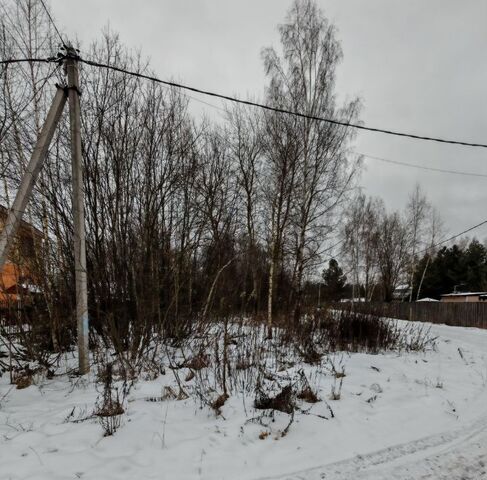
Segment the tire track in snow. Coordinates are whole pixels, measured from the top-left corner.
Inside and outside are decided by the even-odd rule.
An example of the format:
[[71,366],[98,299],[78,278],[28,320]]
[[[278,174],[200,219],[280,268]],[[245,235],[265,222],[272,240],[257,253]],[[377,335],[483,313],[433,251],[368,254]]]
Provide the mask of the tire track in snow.
[[[286,474],[262,477],[254,480],[339,480],[360,479],[389,480],[393,479],[404,480],[432,479],[465,480],[482,480],[487,477],[486,471],[487,453],[487,415],[461,427],[438,434],[428,436],[417,440],[396,445],[362,455],[358,455],[348,459]],[[472,464],[476,465],[471,477],[469,471]],[[411,474],[408,467],[415,468],[417,472]],[[393,465],[399,459],[402,465]]]

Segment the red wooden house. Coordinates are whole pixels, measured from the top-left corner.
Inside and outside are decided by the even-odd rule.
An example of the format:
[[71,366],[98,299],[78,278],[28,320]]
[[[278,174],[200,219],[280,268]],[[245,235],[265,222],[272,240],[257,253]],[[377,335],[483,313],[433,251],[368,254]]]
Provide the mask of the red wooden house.
[[[9,257],[3,268],[0,272],[0,309],[4,316],[6,312],[13,308],[17,309],[30,302],[35,294],[39,293],[39,289],[33,273],[33,268],[36,252],[40,252],[39,248],[42,244],[43,236],[42,232],[26,221],[22,221],[15,239],[14,244],[10,251]],[[0,232],[3,228],[8,214],[8,209],[0,205]]]

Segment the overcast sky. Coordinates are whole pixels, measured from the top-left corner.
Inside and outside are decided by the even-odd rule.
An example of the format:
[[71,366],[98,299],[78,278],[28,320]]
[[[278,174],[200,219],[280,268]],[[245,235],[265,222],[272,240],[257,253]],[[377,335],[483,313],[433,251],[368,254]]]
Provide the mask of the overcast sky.
[[[338,70],[337,89],[341,98],[359,96],[364,104],[361,118],[365,125],[487,144],[487,0],[408,0],[316,0],[326,15],[337,27],[345,58]],[[278,44],[276,27],[284,18],[291,0],[51,0],[51,9],[59,25],[69,37],[79,39],[83,48],[88,46],[107,25],[120,34],[122,41],[150,58],[153,70],[163,79],[174,78],[193,86],[241,97],[263,95],[264,75],[260,54],[262,47]],[[450,234],[456,233],[487,218],[487,179],[431,172],[387,164],[376,160],[367,160],[361,182],[367,194],[382,197],[390,209],[402,209],[416,182],[420,183],[431,201],[440,211]],[[357,152],[402,162],[421,164],[430,167],[487,174],[487,149],[447,145],[403,139],[374,133],[359,133],[355,143]],[[475,233],[480,239],[487,237],[486,225]],[[221,106],[216,99],[200,98]],[[218,111],[208,109],[208,115],[218,115]],[[202,114],[201,103],[196,111]]]

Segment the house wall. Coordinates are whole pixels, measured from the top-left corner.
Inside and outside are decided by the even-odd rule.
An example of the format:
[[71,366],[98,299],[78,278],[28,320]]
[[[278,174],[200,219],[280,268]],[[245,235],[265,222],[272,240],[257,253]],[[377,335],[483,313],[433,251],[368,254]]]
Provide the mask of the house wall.
[[[0,269],[0,307],[4,307],[18,300],[18,296],[15,292],[20,279],[28,277],[32,279],[32,275],[29,266],[35,257],[36,246],[40,246],[42,241],[42,235],[40,231],[26,222],[22,221],[12,247],[10,251],[9,258],[2,269]],[[8,212],[5,208],[0,206],[0,231],[2,231],[7,217]]]
[[480,300],[479,295],[459,295],[455,296],[442,297],[441,302],[457,303],[474,302],[479,302]]

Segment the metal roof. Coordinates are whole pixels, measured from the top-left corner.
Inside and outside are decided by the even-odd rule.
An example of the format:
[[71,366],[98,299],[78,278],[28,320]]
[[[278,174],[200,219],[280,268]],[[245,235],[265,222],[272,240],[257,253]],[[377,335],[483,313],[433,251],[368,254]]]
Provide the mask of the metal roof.
[[487,292],[483,291],[485,292],[468,292],[458,293],[442,294],[441,297],[461,296],[466,296],[483,295],[487,295]]

